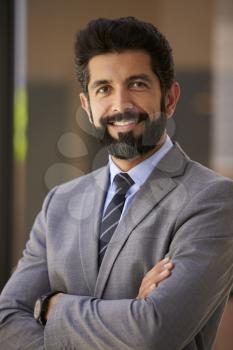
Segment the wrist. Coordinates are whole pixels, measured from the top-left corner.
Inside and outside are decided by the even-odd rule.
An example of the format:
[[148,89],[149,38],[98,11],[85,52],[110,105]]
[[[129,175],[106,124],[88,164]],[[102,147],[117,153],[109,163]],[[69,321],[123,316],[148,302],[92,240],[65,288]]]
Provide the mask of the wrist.
[[64,293],[59,292],[57,293],[51,297],[50,297],[47,305],[47,309],[45,315],[45,316],[46,322],[50,316],[51,313],[54,308],[58,303],[61,298],[64,294]]
[[34,317],[39,324],[45,327],[48,317],[49,304],[51,299],[52,298],[58,294],[62,292],[59,291],[54,291],[45,294],[41,296],[36,300],[34,308]]

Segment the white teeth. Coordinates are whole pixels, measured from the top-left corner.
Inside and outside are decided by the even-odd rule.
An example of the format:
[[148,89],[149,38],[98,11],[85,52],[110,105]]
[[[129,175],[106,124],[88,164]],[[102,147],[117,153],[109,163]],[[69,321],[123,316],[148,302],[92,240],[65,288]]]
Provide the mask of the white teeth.
[[130,125],[136,123],[133,121],[120,121],[112,123],[117,126],[123,126]]

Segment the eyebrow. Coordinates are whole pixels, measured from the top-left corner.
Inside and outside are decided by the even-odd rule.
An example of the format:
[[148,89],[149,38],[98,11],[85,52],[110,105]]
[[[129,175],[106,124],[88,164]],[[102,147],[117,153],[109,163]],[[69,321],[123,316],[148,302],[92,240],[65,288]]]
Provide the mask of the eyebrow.
[[142,73],[142,74],[133,75],[127,78],[128,83],[129,82],[133,80],[143,80],[149,83],[152,83],[152,81],[150,77],[146,74]]
[[111,80],[101,79],[103,80],[97,80],[92,83],[94,84],[91,84],[90,88],[93,89],[94,89],[102,85],[108,84],[112,82]]

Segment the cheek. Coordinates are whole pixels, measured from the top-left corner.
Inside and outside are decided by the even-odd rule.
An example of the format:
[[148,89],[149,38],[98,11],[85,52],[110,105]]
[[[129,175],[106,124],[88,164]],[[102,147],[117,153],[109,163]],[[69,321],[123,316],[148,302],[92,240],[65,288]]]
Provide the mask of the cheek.
[[147,112],[152,120],[159,118],[161,113],[161,104],[159,99],[158,101],[157,101],[153,103],[151,103],[151,100],[149,104],[148,102],[147,108]]
[[156,109],[152,110],[149,114],[151,121],[156,120],[159,118],[160,118],[161,114],[161,110],[160,109],[158,110],[159,109],[154,110]]
[[91,114],[89,115],[89,119],[91,123],[95,125],[97,127],[101,126],[100,125],[100,117],[99,113],[95,110],[94,111],[92,107],[91,109]]
[[103,117],[107,115],[107,108],[106,104],[102,102],[90,101],[90,106],[94,122],[94,123],[97,127],[100,126],[100,122],[99,122],[101,117]]
[[135,100],[135,105],[140,109],[148,113],[152,118],[155,116],[159,115],[161,107],[160,99],[151,95],[143,95],[145,96],[140,96],[140,100],[139,98],[136,102]]

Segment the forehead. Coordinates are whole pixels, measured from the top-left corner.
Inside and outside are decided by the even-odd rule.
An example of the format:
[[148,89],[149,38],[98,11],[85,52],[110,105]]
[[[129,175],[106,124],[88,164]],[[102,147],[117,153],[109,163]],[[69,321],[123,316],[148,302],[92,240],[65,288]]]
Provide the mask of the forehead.
[[108,53],[102,54],[95,56],[90,60],[88,65],[89,75],[89,84],[93,83],[96,80],[104,79],[107,80],[115,80],[126,79],[130,76],[135,75],[145,74],[155,79],[157,78],[153,71],[152,71],[150,55],[144,51],[135,51],[130,50],[119,53]]

